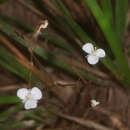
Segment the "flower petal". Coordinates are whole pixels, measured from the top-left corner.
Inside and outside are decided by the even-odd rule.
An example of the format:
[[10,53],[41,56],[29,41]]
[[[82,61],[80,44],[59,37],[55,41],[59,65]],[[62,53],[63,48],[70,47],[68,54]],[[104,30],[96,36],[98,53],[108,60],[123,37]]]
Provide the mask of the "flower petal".
[[87,57],[88,63],[93,65],[97,63],[98,63],[99,59],[100,58],[94,55],[88,55]]
[[92,44],[90,43],[86,43],[86,44],[82,46],[82,48],[86,53],[91,54],[94,50],[94,48]]
[[27,100],[25,103],[24,108],[28,110],[29,109],[33,109],[37,107],[37,101],[35,100]]
[[105,57],[105,51],[102,49],[97,49],[95,52],[95,53],[97,56],[103,58],[101,57]]
[[101,103],[93,99],[91,101],[91,106],[94,107],[95,107]]
[[42,93],[40,89],[36,87],[33,87],[31,91],[31,93],[33,97],[33,99],[38,100],[42,98]]
[[24,100],[22,99],[25,99],[29,91],[27,91],[29,90],[25,88],[21,88],[17,90],[17,95],[20,99]]

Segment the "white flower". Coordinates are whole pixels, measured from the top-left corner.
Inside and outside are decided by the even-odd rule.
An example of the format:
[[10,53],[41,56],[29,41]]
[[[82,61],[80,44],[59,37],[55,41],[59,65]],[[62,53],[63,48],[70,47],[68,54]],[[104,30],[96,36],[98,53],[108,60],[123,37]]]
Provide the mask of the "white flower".
[[21,99],[24,104],[24,108],[27,109],[33,109],[37,107],[38,99],[39,101],[42,97],[42,93],[40,89],[36,87],[31,88],[33,89],[22,88],[18,89],[17,94],[17,96]]
[[91,101],[91,106],[94,107],[95,107],[101,103],[93,99]]
[[93,65],[97,63],[98,63],[100,57],[101,58],[105,57],[105,51],[104,50],[99,48],[99,49],[94,48],[94,46],[90,43],[86,43],[86,44],[82,46],[82,49],[87,53],[88,53],[87,57],[88,63]]

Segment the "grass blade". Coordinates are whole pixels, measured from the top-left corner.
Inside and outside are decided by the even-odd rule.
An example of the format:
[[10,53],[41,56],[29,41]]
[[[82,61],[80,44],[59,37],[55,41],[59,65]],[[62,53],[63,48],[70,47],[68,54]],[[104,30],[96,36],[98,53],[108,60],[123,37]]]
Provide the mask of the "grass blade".
[[103,9],[103,12],[104,14],[111,24],[113,23],[113,16],[112,5],[111,0],[101,0],[101,4]]
[[122,44],[123,41],[125,28],[126,26],[126,16],[128,4],[128,0],[116,0],[116,4],[115,2],[116,6],[116,22],[115,26],[116,28],[116,32],[121,41]]
[[0,104],[12,104],[20,102],[20,99],[16,96],[0,96]]
[[30,71],[24,67],[24,66],[18,63],[14,57],[10,55],[10,53],[5,50],[1,45],[0,47],[0,65],[5,68],[9,70],[10,72],[14,73],[18,76],[26,80],[28,80],[29,76],[29,73]]

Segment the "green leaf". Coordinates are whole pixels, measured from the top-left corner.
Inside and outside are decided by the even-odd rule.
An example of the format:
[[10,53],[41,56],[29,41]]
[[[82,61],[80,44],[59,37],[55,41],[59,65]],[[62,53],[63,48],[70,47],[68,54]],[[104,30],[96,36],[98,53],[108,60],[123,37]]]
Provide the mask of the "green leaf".
[[4,47],[0,46],[0,65],[5,68],[7,69],[11,72],[24,79],[28,80],[29,78],[29,72],[31,72],[22,65],[23,64],[18,63],[14,57],[8,52],[7,51]]
[[66,20],[72,29],[75,33],[84,43],[88,42],[92,42],[92,41],[88,36],[82,29],[73,19],[69,12],[62,2],[61,0],[54,0],[56,1],[59,8],[63,13]]
[[0,96],[0,104],[12,104],[20,102],[20,99],[16,96]]
[[32,111],[25,111],[24,113],[26,117],[28,117],[39,122],[39,123],[43,123],[45,121],[38,115],[37,115]]
[[[7,51],[4,47],[0,46],[0,66],[1,66],[11,72],[15,74],[25,80],[29,81],[30,79],[30,70],[29,70],[24,66],[21,64],[8,52]],[[39,80],[41,81],[38,76],[37,76],[32,73],[32,78],[34,83],[34,81],[39,81]]]
[[113,18],[112,5],[111,0],[101,0],[101,4],[103,9],[103,12],[104,14],[111,24],[113,23]]
[[116,6],[116,23],[115,24],[116,32],[118,36],[118,37],[121,41],[122,44],[123,41],[125,28],[126,26],[126,17],[128,5],[128,0],[116,0],[115,4]]

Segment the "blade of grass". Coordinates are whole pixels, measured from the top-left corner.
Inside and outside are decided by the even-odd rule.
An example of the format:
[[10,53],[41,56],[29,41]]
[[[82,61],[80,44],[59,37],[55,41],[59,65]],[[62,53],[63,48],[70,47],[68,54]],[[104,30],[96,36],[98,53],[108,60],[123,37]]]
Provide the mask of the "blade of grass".
[[103,9],[103,12],[104,14],[111,24],[113,23],[113,18],[112,5],[111,0],[101,0],[101,4]]
[[24,114],[25,116],[32,119],[38,121],[36,122],[43,123],[44,121],[44,120],[33,112],[25,111]]
[[20,99],[16,96],[0,96],[0,104],[10,104],[19,103],[20,101]]
[[67,22],[68,22],[68,24],[72,25],[70,26],[74,32],[75,32],[78,37],[80,37],[81,40],[86,43],[87,42],[92,42],[92,41],[87,35],[81,28],[73,19],[69,12],[62,2],[63,1],[57,0],[55,0],[55,1],[57,5],[58,8],[59,6],[59,9],[63,12],[64,16],[65,17]]
[[126,26],[126,17],[128,5],[128,0],[116,0],[115,4],[116,6],[116,23],[115,24],[116,32],[118,36],[118,37],[121,41],[122,44],[123,41],[125,28]]
[[122,42],[118,39],[118,37],[114,31],[111,25],[104,15],[100,8],[99,7],[96,1],[94,0],[85,0],[91,10],[91,11],[96,19],[102,30],[103,31],[106,38],[118,62],[119,66],[122,71],[123,75],[119,78],[123,78],[123,79],[125,78],[126,83],[129,84],[130,84],[130,80],[129,79],[130,75],[130,71],[128,65],[128,64],[122,51],[120,43]]
[[9,70],[10,72],[14,73],[18,76],[26,80],[29,80],[29,73],[30,71],[23,66],[23,65],[18,63],[14,57],[10,55],[10,53],[5,50],[1,45],[0,48],[0,65],[5,68]]

